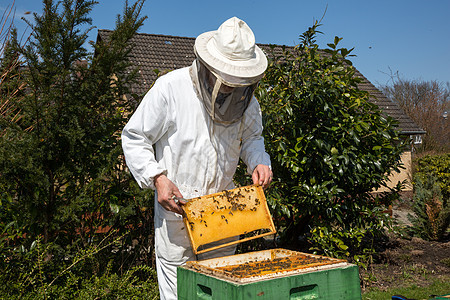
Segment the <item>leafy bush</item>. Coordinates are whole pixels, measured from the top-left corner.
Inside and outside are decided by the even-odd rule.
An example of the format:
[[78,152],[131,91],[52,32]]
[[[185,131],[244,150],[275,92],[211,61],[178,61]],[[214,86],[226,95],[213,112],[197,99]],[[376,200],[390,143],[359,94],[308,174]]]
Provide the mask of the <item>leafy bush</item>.
[[299,236],[313,231],[310,241],[314,247],[330,251],[329,243],[318,238],[317,231],[330,233],[341,231],[345,236],[334,255],[347,255],[341,251],[344,245],[353,252],[360,247],[359,234],[354,235],[349,232],[364,232],[373,237],[387,223],[387,216],[381,208],[390,204],[393,195],[373,195],[371,191],[385,184],[388,174],[400,168],[400,155],[402,148],[394,120],[382,115],[378,107],[368,101],[369,94],[357,88],[361,80],[355,76],[355,70],[348,58],[352,50],[337,47],[340,40],[337,36],[328,49],[320,50],[314,39],[319,25],[317,22],[300,37],[301,43],[293,48],[284,48],[281,54],[272,51],[268,69],[256,93],[262,108],[264,124],[264,136],[267,150],[271,156],[274,175],[274,181],[267,195],[284,242],[296,242]]

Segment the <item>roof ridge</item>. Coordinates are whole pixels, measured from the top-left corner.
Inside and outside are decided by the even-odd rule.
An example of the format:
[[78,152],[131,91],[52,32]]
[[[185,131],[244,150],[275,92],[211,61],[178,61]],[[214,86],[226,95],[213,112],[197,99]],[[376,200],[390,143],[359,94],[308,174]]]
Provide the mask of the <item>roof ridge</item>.
[[[159,37],[163,37],[178,38],[191,40],[195,40],[195,37],[178,36],[172,35],[158,34],[142,33],[138,32],[135,34],[140,35],[148,36]],[[107,29],[98,29],[98,32],[102,31],[105,32],[113,32],[113,30]]]
[[[175,35],[159,34],[143,33],[139,32],[135,34],[155,37],[163,37],[178,38],[191,40],[195,40],[197,38],[193,37],[179,36]],[[280,47],[295,48],[295,46],[278,44],[270,43],[255,43],[259,46],[266,46],[268,47],[273,46]],[[114,30],[106,29],[98,29],[98,32],[102,31],[105,32],[111,32]]]

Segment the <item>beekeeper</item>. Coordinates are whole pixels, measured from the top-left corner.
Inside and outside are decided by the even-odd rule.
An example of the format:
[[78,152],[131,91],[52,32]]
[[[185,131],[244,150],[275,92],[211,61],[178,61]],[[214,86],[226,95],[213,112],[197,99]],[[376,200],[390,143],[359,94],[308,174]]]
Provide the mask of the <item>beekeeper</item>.
[[[254,183],[267,187],[272,179],[269,157],[264,148],[261,113],[259,105],[253,94],[258,83],[267,67],[267,58],[256,44],[253,32],[245,22],[237,18],[233,17],[223,23],[218,30],[204,33],[196,37],[194,49],[196,58],[190,67],[175,70],[159,78],[146,95],[124,129],[122,135],[122,143],[127,165],[140,187],[156,189],[155,206],[155,245],[157,273],[161,299],[176,299],[177,291],[176,268],[189,260],[195,260],[182,219],[181,198],[188,199],[234,188],[232,180],[240,158],[244,161]],[[203,254],[199,259],[230,255],[234,255],[235,245]]]

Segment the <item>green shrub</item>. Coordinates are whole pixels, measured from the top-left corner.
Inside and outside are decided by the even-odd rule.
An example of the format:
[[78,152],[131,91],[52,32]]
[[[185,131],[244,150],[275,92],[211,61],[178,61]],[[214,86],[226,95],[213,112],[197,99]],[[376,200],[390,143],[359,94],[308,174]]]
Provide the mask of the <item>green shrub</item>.
[[[310,249],[330,257],[343,258],[347,258],[364,268],[367,269],[368,265],[372,262],[372,256],[375,252],[372,246],[366,244],[365,238],[370,231],[370,229],[363,229],[357,228],[344,231],[334,228],[333,231],[329,231],[327,227],[316,227],[311,230],[309,240],[314,246],[310,248]],[[351,249],[348,245],[352,245]]]
[[[300,44],[292,48],[285,48],[280,52],[272,51],[268,69],[258,88],[256,95],[260,102],[263,115],[266,148],[271,157],[274,176],[274,182],[266,194],[283,241],[290,244],[299,240],[299,236],[307,234],[315,228],[326,228],[328,233],[342,240],[348,248],[364,252],[359,245],[359,235],[353,235],[352,230],[363,233],[371,238],[386,225],[387,218],[382,209],[390,203],[393,194],[373,195],[372,191],[385,184],[388,173],[400,168],[400,155],[402,148],[394,120],[382,115],[379,108],[368,100],[370,95],[357,87],[360,82],[348,58],[352,50],[337,47],[341,38],[336,37],[327,50],[320,50],[315,40],[318,24],[317,22],[300,37]],[[314,247],[330,253],[335,242],[316,239],[314,231],[310,241]],[[342,231],[343,237],[339,236],[334,230]],[[334,252],[341,255],[346,252]]]
[[414,187],[413,208],[414,215],[409,214],[408,217],[412,224],[412,230],[415,235],[427,240],[441,240],[449,226],[450,220],[450,203],[442,195],[440,187],[435,178],[432,174],[428,174],[425,178],[421,177],[416,177],[414,181],[415,183]]
[[441,240],[449,227],[450,219],[450,153],[436,155],[427,155],[416,160],[415,163],[413,183],[414,185],[414,200],[413,207],[414,215],[408,215],[413,225],[412,232],[416,235],[428,240]]
[[445,154],[435,155],[428,155],[421,158],[416,161],[414,173],[415,178],[422,180],[425,180],[428,175],[432,175],[435,179],[440,188],[444,201],[449,201],[450,193],[450,152]]
[[[0,286],[0,299],[158,299],[158,286],[156,280],[156,273],[154,269],[145,265],[130,267],[123,266],[122,270],[116,269],[114,260],[122,253],[115,253],[125,237],[118,239],[111,239],[112,235],[100,243],[92,245],[85,250],[72,251],[70,257],[62,257],[54,256],[56,252],[52,244],[42,244],[39,239],[29,249],[10,249],[1,253],[3,260],[0,264],[0,281],[6,283]],[[106,257],[109,261],[104,263]]]
[[[11,282],[0,288],[0,299],[81,299],[85,300],[90,299],[159,299],[158,286],[156,280],[156,274],[155,270],[151,268],[136,267],[121,275],[115,273],[83,278],[75,275],[70,272],[66,275],[64,282],[48,287],[43,286],[35,289],[26,291],[22,293],[12,293],[8,286],[15,283]],[[146,279],[140,278],[145,275]]]

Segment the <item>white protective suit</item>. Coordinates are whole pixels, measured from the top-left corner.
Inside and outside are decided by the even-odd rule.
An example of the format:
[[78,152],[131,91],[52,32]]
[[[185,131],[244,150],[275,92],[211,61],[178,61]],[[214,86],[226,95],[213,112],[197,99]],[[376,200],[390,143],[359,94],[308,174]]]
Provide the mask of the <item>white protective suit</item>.
[[[122,143],[127,165],[141,188],[154,188],[153,178],[157,175],[163,173],[175,184],[186,199],[214,193],[235,187],[232,181],[240,156],[246,164],[250,175],[258,164],[270,165],[270,159],[264,148],[261,113],[257,100],[253,97],[241,120],[228,126],[213,122],[198,97],[189,73],[189,66],[171,72],[159,78],[144,98],[124,129],[122,135]],[[180,215],[164,210],[155,196],[155,246],[158,277],[161,299],[176,299],[176,268],[189,260],[195,259]],[[234,254],[235,246],[206,253],[201,259]]]

